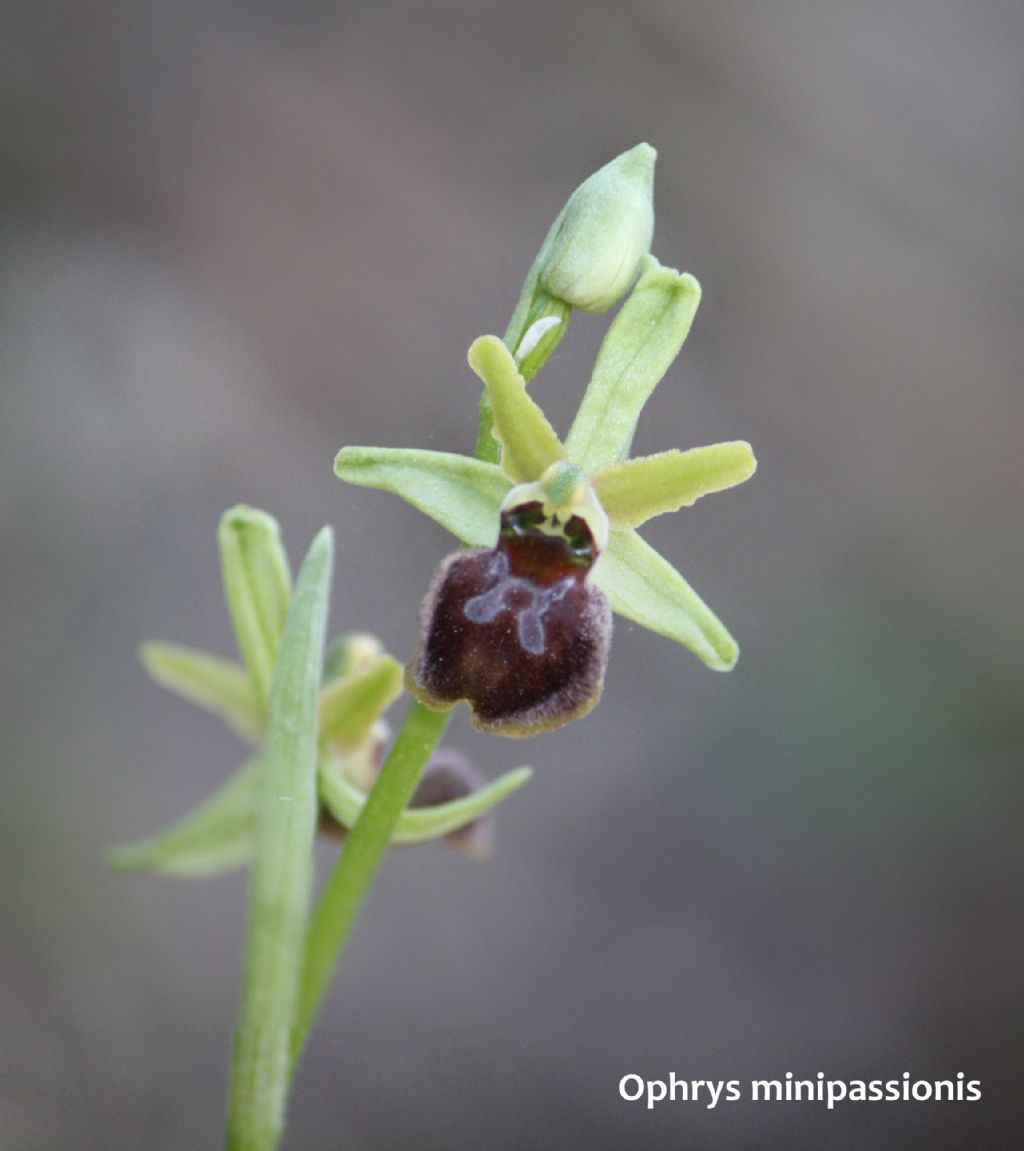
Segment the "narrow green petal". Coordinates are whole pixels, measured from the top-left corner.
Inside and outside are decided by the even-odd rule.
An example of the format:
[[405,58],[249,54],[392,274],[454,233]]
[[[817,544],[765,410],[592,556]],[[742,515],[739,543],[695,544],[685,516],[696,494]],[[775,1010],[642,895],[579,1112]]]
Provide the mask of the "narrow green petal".
[[557,435],[540,408],[527,394],[525,382],[512,355],[500,339],[494,336],[485,336],[476,340],[469,349],[468,357],[470,365],[485,385],[491,402],[494,422],[493,435],[502,444],[501,469],[517,484],[536,480],[548,466],[565,457]]
[[112,867],[122,871],[150,870],[178,878],[201,878],[232,870],[248,862],[252,854],[255,832],[257,783],[257,763],[252,761],[240,769],[218,790],[191,813],[159,833],[142,841],[114,849],[109,856]]
[[263,722],[260,707],[250,677],[242,665],[187,646],[152,642],[141,645],[139,652],[140,661],[154,681],[202,708],[223,718],[236,733],[252,742],[258,742],[262,734]]
[[352,751],[361,746],[370,735],[375,722],[392,702],[401,694],[404,674],[404,668],[389,655],[383,654],[375,657],[366,665],[331,682],[322,689],[320,696],[320,743],[337,743],[343,750]]
[[650,255],[644,260],[644,271],[604,338],[590,383],[565,444],[566,454],[589,474],[626,457],[642,407],[679,352],[689,330],[700,299],[700,286],[693,276],[663,267]]
[[756,469],[756,461],[748,442],[738,441],[716,444],[684,451],[671,451],[609,465],[591,477],[591,484],[601,504],[615,527],[636,527],[654,516],[689,506],[704,495],[729,488],[750,478]]
[[594,581],[605,591],[615,612],[690,649],[713,670],[730,671],[738,657],[738,647],[728,631],[683,578],[660,554],[631,529],[613,530],[608,549],[600,558],[594,570]]
[[386,490],[401,497],[471,546],[491,547],[497,537],[500,504],[512,485],[497,465],[461,455],[420,450],[365,447],[345,447],[335,459],[335,472],[342,480],[356,485]]
[[240,652],[249,671],[261,706],[266,704],[278,649],[283,631],[290,598],[290,572],[277,521],[262,511],[240,505],[229,510],[222,516],[218,533],[226,599],[233,623]]
[[[532,768],[522,767],[504,774],[487,786],[458,800],[426,808],[408,808],[400,815],[390,842],[397,844],[413,844],[443,837],[470,824],[526,783],[532,775]],[[338,822],[351,830],[368,797],[339,774],[327,767],[320,771],[320,795],[327,808]]]

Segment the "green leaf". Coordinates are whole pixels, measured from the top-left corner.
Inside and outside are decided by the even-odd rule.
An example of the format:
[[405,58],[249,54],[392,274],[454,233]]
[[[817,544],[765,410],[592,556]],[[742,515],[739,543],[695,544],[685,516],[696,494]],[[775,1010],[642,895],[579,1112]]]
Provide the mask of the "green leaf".
[[292,596],[270,691],[266,743],[261,759],[257,789],[256,849],[252,865],[242,1011],[236,1037],[230,1096],[228,1147],[234,1151],[255,1151],[276,1146],[282,1130],[290,1071],[290,1049],[293,1044],[313,878],[312,852],[317,816],[318,705],[327,609],[333,561],[333,535],[326,527],[317,535],[302,566]]
[[593,375],[564,446],[568,457],[590,474],[627,456],[638,419],[643,406],[676,357],[688,333],[700,299],[700,285],[691,275],[663,267],[653,256],[646,257],[641,278],[609,328],[601,347]]
[[404,672],[402,666],[389,655],[383,654],[373,658],[369,663],[331,682],[322,689],[320,697],[320,743],[337,743],[343,751],[355,751],[368,739],[377,720],[390,704],[401,694]]
[[687,647],[713,670],[730,671],[738,657],[738,647],[724,626],[677,571],[653,548],[630,528],[612,531],[610,544],[595,566],[593,579],[606,593],[615,612]]
[[335,472],[342,480],[356,485],[380,489],[396,494],[433,519],[470,546],[493,547],[497,537],[500,505],[512,484],[497,465],[459,455],[412,449],[394,449],[367,447],[345,447],[335,459]]
[[261,738],[263,723],[261,711],[250,677],[242,665],[187,646],[152,642],[141,645],[139,651],[140,660],[154,681],[202,708],[223,718],[236,733],[255,744]]
[[738,441],[711,445],[684,451],[671,451],[609,465],[591,477],[591,484],[603,508],[616,527],[636,527],[654,516],[689,506],[704,495],[729,488],[748,479],[756,469],[756,461],[748,442]]
[[232,870],[248,862],[252,854],[256,821],[257,762],[251,761],[236,772],[223,786],[191,813],[158,834],[139,842],[114,849],[108,857],[112,866],[119,871],[149,870],[180,878],[201,878]]
[[261,706],[266,704],[277,653],[289,604],[291,582],[288,561],[282,545],[277,520],[261,511],[240,505],[223,513],[219,529],[219,541],[226,599],[233,623],[240,652],[248,669]]
[[525,383],[510,352],[496,336],[486,336],[476,339],[468,351],[469,364],[484,383],[491,402],[494,423],[493,434],[502,446],[501,470],[517,484],[536,480],[553,463],[564,458],[564,452],[556,433],[537,404],[527,395]]
[[[472,823],[526,783],[533,774],[530,767],[521,767],[504,774],[487,786],[460,799],[431,807],[405,809],[399,817],[391,836],[393,844],[413,844],[443,837]],[[368,797],[328,765],[320,771],[320,793],[323,801],[336,820],[349,829],[353,827]]]

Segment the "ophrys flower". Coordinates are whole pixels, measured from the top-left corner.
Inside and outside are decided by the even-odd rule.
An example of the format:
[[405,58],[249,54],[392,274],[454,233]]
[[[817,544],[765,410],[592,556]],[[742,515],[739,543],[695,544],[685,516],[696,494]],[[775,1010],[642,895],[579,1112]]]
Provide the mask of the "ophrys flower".
[[[626,458],[642,407],[682,347],[701,296],[697,280],[646,258],[642,276],[606,335],[581,405],[564,444],[530,395],[513,356],[496,336],[481,337],[470,347],[469,362],[484,384],[494,413],[494,436],[501,446],[500,465],[454,454],[408,449],[346,447],[339,453],[334,467],[342,480],[397,493],[479,552],[457,553],[444,564],[425,607],[423,645],[407,676],[407,684],[427,706],[446,707],[466,698],[478,727],[514,736],[555,727],[590,710],[600,691],[607,648],[607,608],[687,647],[715,670],[730,670],[739,651],[728,631],[672,565],[642,539],[635,529],[652,517],[691,504],[701,496],[738,484],[753,474],[756,464],[749,444],[739,441],[633,459]],[[545,685],[533,691],[531,684],[545,661],[551,665]],[[575,663],[568,656],[587,636],[586,651]]]

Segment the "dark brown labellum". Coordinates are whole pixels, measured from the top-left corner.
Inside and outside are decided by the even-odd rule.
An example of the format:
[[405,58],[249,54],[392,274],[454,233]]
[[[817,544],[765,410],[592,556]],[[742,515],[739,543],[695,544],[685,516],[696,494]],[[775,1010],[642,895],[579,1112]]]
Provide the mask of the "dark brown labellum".
[[522,736],[558,727],[588,712],[599,697],[604,678],[611,627],[611,612],[604,594],[586,580],[597,554],[591,534],[584,520],[572,515],[565,525],[546,520],[540,503],[522,505],[504,513],[497,548],[466,551],[449,556],[438,572],[424,608],[422,649],[410,679],[412,690],[429,706],[440,708],[468,700],[476,727],[505,735]]

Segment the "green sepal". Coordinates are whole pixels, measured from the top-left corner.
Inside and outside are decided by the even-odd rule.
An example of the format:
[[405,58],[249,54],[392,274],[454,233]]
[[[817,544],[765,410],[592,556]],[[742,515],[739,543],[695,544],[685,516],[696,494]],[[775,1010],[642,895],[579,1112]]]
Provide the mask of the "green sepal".
[[[534,773],[530,767],[521,767],[504,774],[488,785],[458,800],[426,808],[407,808],[400,816],[391,837],[392,844],[413,844],[443,837],[472,823],[526,783]],[[322,801],[335,819],[349,830],[353,827],[368,797],[327,764],[320,769],[320,793]]]
[[388,654],[382,654],[373,658],[366,664],[330,682],[320,691],[320,744],[335,743],[344,751],[354,751],[364,744],[371,734],[374,725],[384,711],[402,692],[404,668]]
[[185,817],[153,836],[139,842],[112,849],[108,861],[119,871],[149,870],[178,878],[203,878],[233,870],[250,862],[254,843],[258,773],[258,761],[252,760],[233,774],[221,788]]
[[152,680],[202,708],[223,718],[235,732],[248,741],[257,743],[262,736],[263,716],[250,676],[242,665],[187,646],[150,641],[139,648],[139,658]]
[[608,465],[591,478],[592,487],[606,513],[616,527],[636,527],[655,516],[691,505],[702,496],[734,486],[751,477],[756,469],[756,462],[749,443],[737,440],[683,451],[675,450]]
[[396,494],[440,524],[470,546],[493,547],[497,536],[499,507],[512,484],[497,465],[460,455],[413,449],[394,449],[370,447],[346,447],[339,452],[335,461],[335,472],[342,480],[360,486],[375,488]]
[[733,667],[739,655],[738,646],[724,626],[673,566],[631,529],[612,530],[610,544],[594,568],[593,580],[608,596],[612,609],[619,614],[690,649],[713,670],[728,671]]
[[642,275],[607,332],[596,361],[594,372],[564,446],[568,457],[590,474],[627,456],[637,421],[643,406],[676,357],[688,333],[700,299],[700,286],[693,276],[663,267],[652,255],[644,259]]
[[564,458],[564,451],[556,433],[539,407],[527,394],[525,382],[512,355],[500,339],[494,336],[483,336],[474,341],[469,350],[468,357],[470,365],[485,385],[491,404],[494,424],[492,433],[502,446],[500,468],[516,484],[535,480],[552,464]]
[[226,600],[233,623],[239,650],[248,669],[260,704],[265,705],[269,695],[272,675],[289,605],[291,582],[288,560],[281,542],[279,527],[275,519],[262,511],[240,505],[226,511],[221,519],[218,534]]

